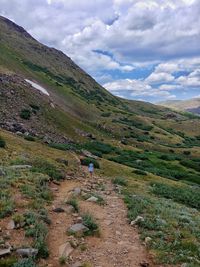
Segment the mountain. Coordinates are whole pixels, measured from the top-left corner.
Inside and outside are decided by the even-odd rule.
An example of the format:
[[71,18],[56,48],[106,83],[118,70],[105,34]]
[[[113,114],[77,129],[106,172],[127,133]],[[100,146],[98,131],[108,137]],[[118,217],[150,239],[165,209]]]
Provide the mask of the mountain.
[[[0,267],[45,266],[59,266],[66,263],[70,266],[112,266],[178,266],[185,265],[198,266],[200,259],[199,253],[200,183],[200,117],[192,114],[149,103],[122,99],[111,94],[62,52],[41,44],[22,28],[4,17],[0,17],[0,192]],[[77,229],[76,222],[88,232],[81,232],[82,239],[70,229]],[[95,172],[92,178],[88,173],[86,167],[91,162],[95,165]],[[37,257],[23,258],[19,255],[29,256],[37,253]],[[130,226],[124,215],[126,210]],[[138,233],[145,245],[139,242]],[[62,255],[70,250],[70,256]],[[87,201],[92,197],[93,202]],[[123,198],[127,207],[122,203]]]
[[196,114],[200,114],[200,98],[191,98],[193,99],[183,100],[171,100],[163,102],[159,102],[158,104],[162,106],[168,107],[176,110],[187,111]]

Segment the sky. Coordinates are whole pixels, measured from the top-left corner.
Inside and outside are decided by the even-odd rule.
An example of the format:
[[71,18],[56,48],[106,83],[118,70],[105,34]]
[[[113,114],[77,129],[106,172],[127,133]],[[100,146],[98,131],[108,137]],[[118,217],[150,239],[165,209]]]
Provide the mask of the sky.
[[124,98],[141,100],[155,103],[160,101],[184,99],[195,97],[200,97],[200,0],[19,0],[0,0],[0,14],[12,20],[26,29],[34,38],[47,45],[63,51],[102,85],[113,94]]

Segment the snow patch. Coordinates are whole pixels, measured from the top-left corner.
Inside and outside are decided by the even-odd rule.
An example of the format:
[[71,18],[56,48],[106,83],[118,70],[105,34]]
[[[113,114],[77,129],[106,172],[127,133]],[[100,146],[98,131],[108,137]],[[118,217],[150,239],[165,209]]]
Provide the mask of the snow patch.
[[25,81],[29,83],[30,85],[31,83],[31,86],[40,91],[44,94],[49,96],[49,94],[47,90],[41,86],[36,83],[31,81],[32,80],[25,79]]

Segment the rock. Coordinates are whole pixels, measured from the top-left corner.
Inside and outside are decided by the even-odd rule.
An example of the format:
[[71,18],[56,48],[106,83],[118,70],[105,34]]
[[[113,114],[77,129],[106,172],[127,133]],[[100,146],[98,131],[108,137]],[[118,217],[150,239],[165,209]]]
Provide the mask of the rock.
[[73,189],[73,195],[75,196],[79,196],[81,193],[81,188],[77,188],[79,187]]
[[92,202],[97,202],[98,200],[98,198],[94,196],[91,196],[91,197],[87,199],[87,201]]
[[70,214],[74,212],[75,211],[73,206],[71,205],[67,205],[64,209],[67,214]]
[[1,169],[0,170],[0,176],[5,176],[6,173]]
[[76,222],[78,223],[82,223],[83,220],[82,217],[77,217]]
[[82,267],[84,265],[80,262],[79,261],[75,262],[75,263],[70,266],[72,267]]
[[150,241],[151,243],[152,238],[150,237],[146,237],[145,239],[145,243],[148,244]]
[[58,213],[66,212],[65,211],[63,208],[59,207],[52,210],[55,212]]
[[15,224],[14,220],[10,220],[7,226],[7,230],[11,230],[15,229]]
[[4,248],[0,249],[0,257],[6,256],[7,255],[11,253],[11,246],[6,247],[8,248]]
[[69,257],[69,256],[73,251],[74,250],[70,244],[69,242],[62,244],[59,248],[59,256],[62,257],[67,257],[65,258]]
[[89,230],[86,226],[81,223],[77,223],[77,224],[72,225],[69,230],[69,232],[73,233],[82,234],[85,232],[87,232]]
[[131,221],[130,225],[132,226],[137,224],[139,222],[144,222],[144,218],[141,216],[137,216],[137,218],[135,220]]
[[141,262],[140,265],[142,267],[149,267],[150,266],[148,262]]
[[16,252],[17,254],[23,257],[32,257],[37,255],[38,253],[38,249],[30,248],[19,248],[21,249],[17,249]]
[[89,157],[94,159],[98,159],[98,157],[94,155],[90,152],[86,150],[83,150],[81,151],[84,156]]

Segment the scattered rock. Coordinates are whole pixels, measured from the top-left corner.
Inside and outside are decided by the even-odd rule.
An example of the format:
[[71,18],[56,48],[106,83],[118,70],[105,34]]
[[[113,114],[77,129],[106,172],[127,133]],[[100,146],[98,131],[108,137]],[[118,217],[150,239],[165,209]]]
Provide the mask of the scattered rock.
[[151,243],[152,238],[150,237],[146,237],[145,239],[145,243],[148,244],[150,241]]
[[87,231],[89,230],[86,226],[81,223],[77,223],[77,224],[72,225],[69,230],[69,232],[73,233],[82,234]]
[[59,256],[62,257],[67,257],[65,258],[69,257],[69,256],[73,251],[74,250],[69,242],[62,244],[59,248]]
[[15,224],[14,220],[10,220],[7,226],[7,230],[11,230],[15,229]]
[[6,173],[1,169],[0,170],[0,176],[5,176]]
[[75,196],[79,196],[81,193],[81,188],[77,187],[78,188],[74,188],[73,191],[73,195]]
[[75,263],[70,266],[72,267],[82,267],[84,265],[80,262],[79,261],[75,262]]
[[91,197],[87,199],[87,201],[92,202],[97,202],[98,200],[98,198],[94,196],[91,196]]
[[0,257],[6,256],[7,255],[11,253],[11,246],[6,247],[8,248],[4,248],[0,249]]
[[64,209],[67,214],[70,214],[74,212],[75,211],[73,206],[71,205],[67,205]]
[[55,212],[58,213],[66,212],[65,211],[63,208],[59,207],[52,210]]
[[37,255],[38,253],[38,249],[30,248],[19,248],[21,249],[17,249],[16,252],[17,254],[23,257],[32,257]]
[[137,216],[137,218],[135,220],[131,221],[130,225],[132,226],[137,224],[139,222],[144,222],[144,218],[141,216]]
[[141,262],[140,265],[142,267],[149,267],[150,266],[148,262]]

